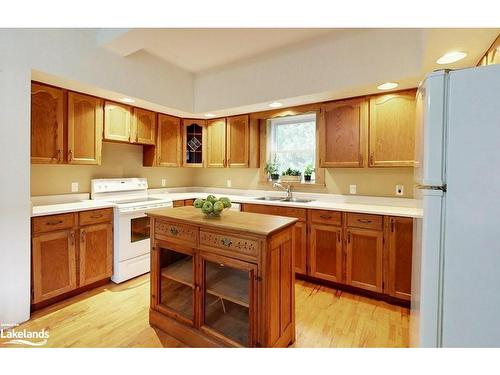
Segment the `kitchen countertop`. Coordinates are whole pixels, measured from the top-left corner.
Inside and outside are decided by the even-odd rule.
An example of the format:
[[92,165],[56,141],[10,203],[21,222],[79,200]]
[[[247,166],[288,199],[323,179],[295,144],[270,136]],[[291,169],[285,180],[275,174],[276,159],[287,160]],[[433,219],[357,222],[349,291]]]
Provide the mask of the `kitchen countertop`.
[[[168,196],[173,200],[180,200],[200,198],[205,198],[208,194],[212,194],[218,197],[228,197],[232,202],[239,203],[245,203],[291,207],[314,209],[320,209],[341,211],[361,213],[407,217],[418,218],[422,218],[422,209],[411,207],[382,204],[377,204],[377,202],[369,203],[363,203],[341,202],[322,200],[318,199],[307,203],[257,200],[256,198],[269,195],[265,190],[261,194],[250,196],[227,194],[221,193],[199,192],[167,192]],[[164,194],[152,192],[151,196],[161,196]]]
[[83,201],[63,203],[33,206],[31,216],[34,217],[41,216],[58,214],[72,212],[83,211],[97,209],[114,207],[114,204],[105,202],[89,200],[83,200]]

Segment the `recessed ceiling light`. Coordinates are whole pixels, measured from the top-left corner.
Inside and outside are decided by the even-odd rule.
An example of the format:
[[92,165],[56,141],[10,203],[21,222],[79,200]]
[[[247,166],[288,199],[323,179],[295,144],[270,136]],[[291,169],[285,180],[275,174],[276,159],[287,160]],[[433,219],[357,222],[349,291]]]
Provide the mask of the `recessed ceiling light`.
[[279,102],[273,102],[269,104],[269,107],[274,108],[278,108],[283,106],[283,104]]
[[211,113],[206,113],[204,116],[208,118],[212,118],[216,116],[215,114]]
[[466,57],[467,55],[468,54],[464,52],[454,51],[445,54],[439,58],[436,62],[436,63],[441,64],[450,64],[458,61]]
[[135,101],[136,100],[126,97],[122,97],[124,98],[120,98],[120,101],[127,103],[134,103]]
[[387,82],[382,84],[377,87],[380,90],[388,90],[393,89],[399,86],[400,85],[396,82]]

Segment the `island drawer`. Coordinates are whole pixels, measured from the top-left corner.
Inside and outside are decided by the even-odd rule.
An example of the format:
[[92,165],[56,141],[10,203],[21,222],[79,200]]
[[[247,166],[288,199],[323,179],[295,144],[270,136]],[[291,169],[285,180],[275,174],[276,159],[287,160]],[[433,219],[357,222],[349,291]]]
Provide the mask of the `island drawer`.
[[383,226],[383,216],[381,215],[366,214],[356,213],[347,213],[347,226],[352,227],[363,228],[377,230],[382,230]]
[[107,209],[102,209],[85,211],[79,212],[79,219],[80,225],[88,225],[109,222],[111,222],[113,218],[113,208],[105,208]]
[[307,210],[303,208],[289,207],[269,205],[253,204],[242,204],[242,211],[256,213],[297,218],[300,221],[306,221],[307,215]]
[[260,248],[259,240],[240,236],[230,235],[222,232],[200,229],[200,248],[205,250],[216,249],[222,250],[222,254],[230,256],[231,253],[241,254],[256,259]]
[[185,244],[191,246],[197,246],[198,231],[198,227],[184,224],[180,224],[172,222],[164,221],[156,219],[154,225],[155,237],[169,241]]
[[63,214],[51,215],[39,217],[33,217],[32,222],[33,233],[42,233],[56,231],[66,229],[70,229],[76,225],[76,214],[72,213],[67,213]]
[[321,210],[310,210],[310,219],[312,223],[331,225],[335,225],[340,226],[341,224],[341,212],[337,211]]

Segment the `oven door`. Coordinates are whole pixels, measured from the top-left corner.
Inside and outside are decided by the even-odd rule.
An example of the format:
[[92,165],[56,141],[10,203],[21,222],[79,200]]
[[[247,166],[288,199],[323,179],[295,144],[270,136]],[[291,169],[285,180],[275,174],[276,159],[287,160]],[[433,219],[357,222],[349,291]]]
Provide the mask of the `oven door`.
[[118,234],[119,250],[119,261],[123,261],[147,254],[150,252],[150,218],[144,214],[145,210],[140,210],[136,211],[119,211],[119,230]]

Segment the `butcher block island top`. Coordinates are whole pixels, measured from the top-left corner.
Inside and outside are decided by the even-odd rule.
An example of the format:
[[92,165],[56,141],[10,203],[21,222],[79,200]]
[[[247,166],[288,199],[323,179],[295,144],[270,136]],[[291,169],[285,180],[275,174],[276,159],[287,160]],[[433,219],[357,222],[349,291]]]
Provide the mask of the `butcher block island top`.
[[179,207],[149,211],[151,234],[151,291],[150,324],[162,330],[193,347],[285,347],[295,342],[294,287],[294,261],[293,250],[295,218],[231,211],[223,212],[220,217],[206,217],[200,210],[193,207]]

